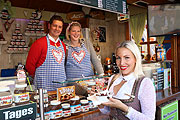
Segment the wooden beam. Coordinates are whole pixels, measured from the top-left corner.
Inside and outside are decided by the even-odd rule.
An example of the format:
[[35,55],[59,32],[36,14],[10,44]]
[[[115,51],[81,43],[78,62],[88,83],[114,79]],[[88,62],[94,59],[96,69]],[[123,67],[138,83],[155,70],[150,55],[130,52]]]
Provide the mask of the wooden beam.
[[172,67],[172,80],[170,81],[172,81],[171,85],[174,87],[179,87],[180,85],[180,83],[178,77],[179,76],[178,73],[178,65],[179,67],[178,62],[178,37],[176,36],[172,36],[171,41],[172,39],[172,46],[171,47],[172,51],[171,49],[172,53],[172,60],[173,58]]
[[130,40],[130,33],[129,26],[129,22],[127,22],[125,23],[126,27],[126,40]]

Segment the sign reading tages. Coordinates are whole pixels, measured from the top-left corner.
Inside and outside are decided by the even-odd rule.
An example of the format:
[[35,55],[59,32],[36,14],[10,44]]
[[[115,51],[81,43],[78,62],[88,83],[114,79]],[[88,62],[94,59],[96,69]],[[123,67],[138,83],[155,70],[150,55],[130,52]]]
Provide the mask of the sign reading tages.
[[37,106],[36,108],[36,103],[28,103],[30,104],[25,104],[17,106],[7,108],[3,109],[0,109],[0,116],[1,116],[0,120],[19,120],[17,119],[26,120],[31,120],[29,119],[34,120],[36,117],[36,110]]
[[56,0],[59,1],[67,2],[69,3],[76,4],[84,6],[91,7],[104,10],[107,11],[113,12],[116,13],[122,13],[126,14],[127,12],[127,7],[126,0]]

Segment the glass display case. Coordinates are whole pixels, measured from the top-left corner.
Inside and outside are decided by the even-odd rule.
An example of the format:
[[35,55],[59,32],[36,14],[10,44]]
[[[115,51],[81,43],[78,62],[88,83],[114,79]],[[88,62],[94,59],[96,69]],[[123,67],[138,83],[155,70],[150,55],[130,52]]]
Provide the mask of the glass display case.
[[[19,113],[19,117],[15,116],[18,119],[37,119],[37,120],[41,117],[46,120],[55,119],[67,119],[76,118],[77,116],[81,116],[81,117],[87,114],[92,114],[90,115],[96,114],[97,116],[97,114],[101,116],[101,113],[98,111],[97,106],[93,106],[92,101],[87,100],[87,97],[90,93],[91,89],[93,89],[97,92],[99,92],[105,90],[107,84],[107,80],[110,76],[90,76],[92,77],[79,78],[61,82],[58,82],[58,84],[62,85],[62,83],[64,87],[61,87],[56,90],[58,91],[48,91],[44,89],[36,89],[36,86],[32,85],[30,85],[28,81],[24,83],[21,83],[17,82],[17,77],[6,77],[0,78],[0,91],[0,113],[3,117],[4,120],[7,119],[15,119],[10,115],[11,113],[7,111],[11,111],[21,111],[21,116]],[[79,87],[78,89],[81,90],[80,87],[88,93],[83,95],[82,95],[78,93],[78,96],[76,93],[75,87]],[[4,101],[5,98],[9,98],[8,99]],[[108,117],[106,116],[102,115],[104,117]],[[54,83],[57,83],[55,80]]]

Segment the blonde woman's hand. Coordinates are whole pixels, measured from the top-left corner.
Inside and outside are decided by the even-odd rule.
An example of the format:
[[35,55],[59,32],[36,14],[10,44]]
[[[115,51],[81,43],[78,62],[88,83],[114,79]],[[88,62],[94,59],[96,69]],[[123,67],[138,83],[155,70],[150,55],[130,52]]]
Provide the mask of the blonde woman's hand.
[[109,102],[102,103],[102,105],[111,107],[120,109],[125,112],[129,111],[128,110],[128,106],[120,101],[120,100],[112,98],[109,98]]

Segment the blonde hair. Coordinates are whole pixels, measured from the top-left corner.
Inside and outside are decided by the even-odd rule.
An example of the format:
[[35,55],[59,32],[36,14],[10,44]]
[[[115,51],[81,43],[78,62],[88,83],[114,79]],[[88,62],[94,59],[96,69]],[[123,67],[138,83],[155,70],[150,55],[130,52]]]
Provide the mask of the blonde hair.
[[66,39],[69,40],[70,40],[70,30],[71,30],[73,26],[77,26],[80,27],[80,33],[81,31],[80,36],[79,40],[80,39],[84,38],[83,37],[81,25],[79,22],[71,22],[66,29]]
[[116,53],[118,49],[121,48],[126,48],[130,50],[132,52],[136,59],[135,70],[134,68],[134,73],[137,79],[140,77],[144,76],[143,70],[142,67],[142,61],[141,54],[137,45],[132,41],[126,41],[122,42],[116,49]]

